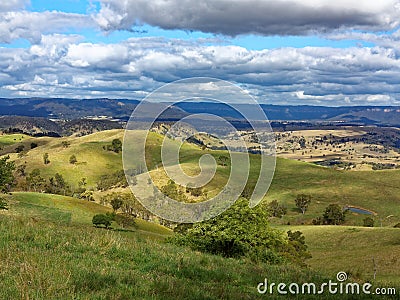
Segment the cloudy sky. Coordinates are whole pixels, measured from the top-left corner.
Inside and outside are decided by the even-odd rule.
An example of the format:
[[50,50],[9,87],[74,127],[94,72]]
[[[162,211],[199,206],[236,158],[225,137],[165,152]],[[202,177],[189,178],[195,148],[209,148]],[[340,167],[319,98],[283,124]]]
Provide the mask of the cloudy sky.
[[0,2],[0,97],[14,97],[123,98],[141,99],[156,88],[175,80],[197,76],[213,77],[233,82],[249,92],[261,103],[327,105],[400,105],[400,0],[394,0],[209,0],[29,0],[6,0]]

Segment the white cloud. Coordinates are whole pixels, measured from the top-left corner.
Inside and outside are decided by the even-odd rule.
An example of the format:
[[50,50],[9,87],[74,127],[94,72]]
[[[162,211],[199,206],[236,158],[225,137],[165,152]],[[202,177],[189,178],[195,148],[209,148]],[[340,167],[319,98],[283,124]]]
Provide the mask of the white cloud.
[[400,9],[399,0],[363,0],[362,2],[354,0],[338,0],[334,1],[318,0],[206,0],[202,1],[194,0],[156,0],[152,1],[144,0],[100,0],[102,5],[100,12],[93,17],[99,26],[106,31],[121,30],[130,30],[134,26],[147,24],[165,29],[171,29],[192,30],[233,36],[252,33],[263,35],[305,35],[317,32],[321,33],[339,29],[357,29],[379,31],[392,29],[399,25]]
[[5,0],[0,2],[0,12],[5,12],[18,10],[23,8],[31,2],[28,0]]
[[81,29],[93,26],[91,18],[86,15],[67,13],[52,11],[39,12],[19,11],[11,11],[9,12],[0,12],[0,43],[10,43],[14,40],[22,38],[26,39],[35,44],[40,43],[42,34],[62,32],[68,29],[76,28]]

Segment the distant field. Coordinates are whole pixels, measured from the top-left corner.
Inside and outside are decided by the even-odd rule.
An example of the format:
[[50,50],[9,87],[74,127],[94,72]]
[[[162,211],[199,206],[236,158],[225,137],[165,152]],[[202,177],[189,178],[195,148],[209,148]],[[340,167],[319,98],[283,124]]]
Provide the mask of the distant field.
[[22,134],[3,134],[1,135],[0,136],[0,146],[6,146],[22,142],[27,139],[31,138],[32,137]]
[[344,226],[290,226],[280,228],[282,229],[299,230],[304,233],[308,246],[313,257],[308,262],[311,267],[316,270],[322,271],[329,276],[334,277],[338,272],[343,271],[354,277],[359,279],[373,281],[374,267],[373,259],[375,260],[376,274],[376,281],[384,283],[392,282],[396,286],[400,286],[400,229],[392,228],[368,228]]

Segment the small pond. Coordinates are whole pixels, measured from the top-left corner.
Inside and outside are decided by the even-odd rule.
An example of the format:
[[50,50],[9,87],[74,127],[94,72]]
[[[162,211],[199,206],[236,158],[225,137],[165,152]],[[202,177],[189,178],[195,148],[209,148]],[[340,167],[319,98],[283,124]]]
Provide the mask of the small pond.
[[348,210],[352,212],[360,214],[374,215],[377,213],[372,212],[372,211],[357,207],[349,206],[345,207],[345,210]]

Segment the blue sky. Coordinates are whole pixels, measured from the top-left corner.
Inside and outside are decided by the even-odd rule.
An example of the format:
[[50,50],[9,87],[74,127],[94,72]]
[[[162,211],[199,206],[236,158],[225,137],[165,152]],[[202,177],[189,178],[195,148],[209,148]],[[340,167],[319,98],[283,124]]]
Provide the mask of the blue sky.
[[99,97],[140,99],[156,88],[175,80],[198,76],[213,77],[230,81],[243,87],[260,102],[278,104],[343,105],[398,105],[400,89],[399,32],[400,7],[397,0],[371,1],[339,0],[331,2],[323,0],[207,0],[203,1],[115,0],[80,1],[76,0],[14,0],[0,5],[0,97],[61,97],[90,98]]

